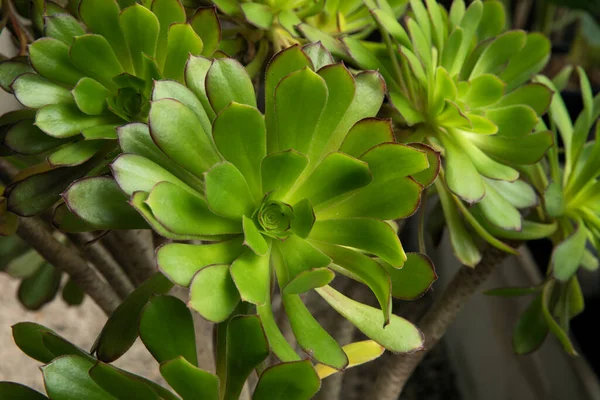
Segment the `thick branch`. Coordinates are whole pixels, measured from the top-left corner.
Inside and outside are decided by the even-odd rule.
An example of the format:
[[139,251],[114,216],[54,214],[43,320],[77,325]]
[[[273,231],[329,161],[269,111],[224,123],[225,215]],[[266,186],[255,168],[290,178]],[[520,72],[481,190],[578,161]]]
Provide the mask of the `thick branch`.
[[121,299],[125,299],[135,288],[127,276],[114,259],[108,250],[100,243],[87,243],[92,239],[84,235],[79,235],[73,234],[68,236],[77,246],[87,259],[93,263],[96,268],[104,277],[117,293]]
[[380,369],[380,373],[371,393],[367,398],[378,400],[396,400],[416,367],[430,350],[438,343],[454,320],[463,306],[495,269],[499,265],[510,255],[506,252],[493,248],[489,248],[483,252],[482,260],[475,268],[461,267],[441,296],[435,301],[433,305],[417,324],[425,336],[424,350],[406,355],[399,355],[389,358],[387,364]]
[[110,315],[120,302],[119,298],[110,286],[100,278],[88,264],[88,262],[73,249],[62,245],[54,236],[46,224],[37,218],[20,218],[17,234],[39,253],[39,254],[56,268],[68,274],[73,281],[98,304],[107,315]]
[[102,240],[102,242],[110,252],[114,258],[123,268],[134,284],[138,286],[156,272],[154,260],[152,232],[148,230],[129,230],[127,231],[113,231]]

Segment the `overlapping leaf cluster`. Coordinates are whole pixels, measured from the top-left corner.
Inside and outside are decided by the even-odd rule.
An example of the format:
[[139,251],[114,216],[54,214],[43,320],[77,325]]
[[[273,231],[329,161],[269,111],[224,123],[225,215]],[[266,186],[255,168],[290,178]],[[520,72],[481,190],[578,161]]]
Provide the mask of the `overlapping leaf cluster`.
[[[384,43],[364,42],[350,38],[341,38],[347,58],[363,68],[377,68],[382,72],[388,87],[391,113],[399,126],[404,127],[399,136],[402,141],[423,141],[441,152],[444,158],[441,180],[436,183],[456,254],[463,263],[474,266],[481,258],[477,244],[468,230],[473,230],[491,244],[508,251],[512,250],[494,237],[529,238],[547,236],[554,228],[523,220],[520,210],[536,205],[536,193],[520,178],[519,167],[539,161],[552,143],[552,134],[541,126],[539,116],[544,114],[550,103],[552,92],[542,84],[528,82],[547,62],[550,42],[541,34],[518,31],[505,31],[505,18],[503,5],[498,1],[474,2],[467,8],[462,0],[454,1],[448,14],[436,1],[412,0],[411,13],[402,26],[383,6],[386,1],[379,1],[371,11],[384,36]],[[475,206],[468,210],[461,200]]]
[[[555,335],[569,353],[574,354],[575,350],[568,336],[569,321],[583,311],[584,301],[576,272],[581,267],[590,270],[598,270],[598,260],[596,255],[600,249],[600,155],[598,119],[600,115],[600,96],[593,97],[590,83],[584,71],[578,67],[579,78],[583,101],[583,110],[573,123],[562,98],[559,93],[571,73],[571,68],[567,68],[552,81],[542,76],[536,77],[536,81],[544,84],[555,92],[549,112],[551,129],[555,136],[555,141],[545,160],[527,170],[529,178],[539,192],[544,193],[543,212],[547,220],[556,222],[558,229],[550,236],[554,247],[545,281],[537,287],[527,290],[513,290],[515,295],[537,294],[530,306],[521,317],[515,331],[514,344],[517,352],[526,353],[537,349],[543,342],[549,332]],[[587,141],[595,124],[595,138],[591,141]],[[564,166],[560,163],[559,154],[564,151]],[[502,295],[506,290],[499,290],[492,293]]]
[[[253,85],[242,66],[232,59],[208,60],[192,56],[186,65],[186,87],[174,81],[157,81],[153,91],[148,126],[137,123],[119,128],[119,141],[124,153],[110,165],[117,184],[105,178],[87,179],[72,185],[64,196],[71,211],[93,226],[112,212],[106,205],[124,200],[114,189],[117,185],[129,198],[129,202],[159,234],[176,241],[203,240],[211,243],[200,245],[179,243],[162,246],[157,254],[159,268],[176,283],[191,288],[190,306],[211,322],[224,322],[241,302],[255,304],[273,351],[283,361],[295,361],[300,358],[284,339],[273,318],[271,306],[271,278],[275,272],[288,319],[301,347],[319,362],[342,370],[350,362],[340,346],[313,318],[299,296],[313,288],[338,311],[371,338],[396,353],[419,349],[423,340],[415,326],[391,314],[391,297],[413,298],[422,294],[436,277],[427,256],[405,253],[390,220],[406,217],[416,211],[423,186],[414,179],[434,180],[435,172],[429,173],[428,152],[394,142],[389,121],[372,118],[383,103],[384,85],[379,73],[368,71],[354,76],[341,64],[336,64],[319,44],[302,49],[296,45],[276,55],[266,71],[266,112],[264,116],[257,110]],[[381,311],[351,300],[327,285],[336,271],[369,286],[380,303]]]
[[[295,44],[302,43],[304,37],[314,41],[326,34],[337,35],[350,35],[354,37],[364,37],[374,30],[375,25],[363,0],[299,0],[258,0],[250,1],[228,0],[212,0],[219,10],[238,24],[238,28],[234,31],[251,42],[264,37],[272,44],[275,52]],[[397,17],[405,10],[406,0],[391,0],[389,11]],[[249,30],[248,24],[254,28]]]
[[20,176],[20,180],[8,189],[8,208],[19,215],[35,215],[52,206],[70,182],[87,174],[95,174],[116,155],[116,127],[132,121],[146,122],[153,79],[164,79],[183,81],[183,70],[189,54],[211,56],[217,51],[220,41],[220,26],[214,8],[199,8],[189,20],[183,5],[177,0],[157,0],[141,3],[122,1],[122,9],[116,1],[84,0],[77,2],[74,16],[59,7],[47,8],[43,21],[44,36],[30,45],[28,62],[17,58],[4,62],[0,66],[3,88],[11,91],[28,110],[11,113],[12,120],[2,134],[3,147],[13,153],[21,155],[42,155],[46,160]]
[[[19,384],[10,382],[0,382],[0,397],[24,400],[40,400],[47,399],[66,400],[78,398],[104,400],[137,398],[147,400],[172,400],[200,398],[210,400],[238,400],[251,372],[269,356],[269,346],[258,316],[236,314],[220,325],[216,353],[218,364],[216,375],[199,368],[194,325],[191,312],[181,300],[164,294],[174,285],[158,273],[133,292],[113,314],[105,325],[92,350],[88,352],[76,346],[46,327],[31,322],[19,323],[13,326],[13,336],[16,344],[24,353],[43,364],[42,371],[47,396]],[[301,360],[294,362],[280,363],[261,370],[252,398],[256,400],[301,400],[311,398],[320,388],[320,379],[331,373],[330,369],[321,365],[313,366],[310,360]],[[126,353],[139,336],[146,348],[159,363],[160,374],[175,392],[142,377],[116,367],[112,363]],[[344,348],[356,365],[379,356],[384,350],[372,341],[360,342],[362,350],[356,351],[352,345]]]

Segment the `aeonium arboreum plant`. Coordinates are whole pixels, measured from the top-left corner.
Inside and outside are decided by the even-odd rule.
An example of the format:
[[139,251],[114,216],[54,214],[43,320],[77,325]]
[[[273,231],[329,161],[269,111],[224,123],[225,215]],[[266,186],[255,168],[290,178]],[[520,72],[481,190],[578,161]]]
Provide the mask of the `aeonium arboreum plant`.
[[[313,366],[310,360],[278,363],[268,366],[264,364],[269,356],[269,346],[258,316],[237,313],[220,326],[215,355],[217,362],[216,375],[204,369],[214,367],[198,357],[194,323],[190,311],[181,300],[164,294],[173,286],[164,276],[157,274],[132,293],[113,314],[105,325],[93,349],[88,352],[76,346],[47,327],[30,322],[21,322],[12,327],[14,341],[25,354],[44,364],[41,368],[46,394],[52,399],[129,399],[133,397],[146,400],[177,400],[181,399],[237,400],[243,397],[242,392],[247,379],[256,369],[258,380],[251,397],[255,400],[308,400],[316,394],[321,385],[320,379],[331,373],[331,369],[322,365]],[[143,344],[160,365],[156,365],[170,389],[111,364],[128,351],[139,336]],[[0,396],[7,399],[32,400],[43,400],[47,397],[25,386],[11,382],[0,382]],[[384,350],[371,340],[344,347],[350,357],[358,363],[378,357]],[[355,351],[356,344],[361,344],[362,351]]]
[[[340,370],[349,366],[348,358],[337,342],[316,322],[299,296],[313,288],[334,308],[369,337],[393,352],[410,352],[421,348],[423,339],[418,329],[402,318],[391,315],[391,297],[414,298],[426,291],[436,277],[431,264],[424,254],[406,254],[389,220],[406,217],[416,210],[423,187],[414,179],[433,180],[425,152],[394,142],[390,122],[373,118],[383,101],[384,85],[380,75],[372,70],[353,76],[343,64],[321,63],[330,56],[320,46],[313,61],[296,45],[275,55],[266,72],[265,117],[256,109],[256,99],[251,81],[242,66],[232,59],[214,60],[206,76],[198,72],[193,56],[188,63],[186,73],[188,88],[170,80],[155,83],[148,125],[132,124],[119,129],[119,141],[124,153],[110,165],[117,184],[157,233],[176,241],[203,240],[204,244],[173,243],[161,247],[157,253],[158,266],[174,283],[190,287],[190,306],[211,322],[225,321],[241,301],[255,305],[274,355],[286,362],[300,359],[276,326],[271,307],[272,275],[276,275],[286,314],[300,346],[316,361]],[[72,212],[92,224],[113,211],[106,209],[102,193],[116,184],[102,177],[76,183],[63,195]],[[375,294],[381,310],[354,301],[328,286],[336,272],[366,284]],[[217,115],[211,126],[202,124],[207,103]]]
[[31,110],[7,129],[2,138],[3,146],[16,154],[29,155],[44,155],[46,159],[34,172],[7,189],[8,209],[20,215],[35,215],[50,207],[59,199],[59,195],[73,180],[87,174],[96,172],[116,155],[116,127],[134,121],[146,122],[153,79],[165,78],[183,82],[183,70],[189,54],[211,57],[218,48],[220,40],[220,27],[215,8],[200,8],[188,21],[184,7],[179,0],[154,0],[140,4],[133,2],[122,8],[114,0],[80,0],[78,4],[76,16],[52,8],[52,13],[44,17],[44,36],[29,45],[29,64],[16,60],[10,60],[0,66],[1,79],[24,106]]
[[[440,181],[436,184],[456,255],[464,264],[474,266],[481,260],[481,254],[462,217],[468,222],[469,228],[493,245],[507,251],[515,251],[495,238],[495,231],[507,232],[505,236],[515,239],[527,239],[546,236],[554,227],[524,220],[520,210],[536,205],[536,193],[520,178],[519,167],[537,162],[552,144],[552,134],[541,126],[539,117],[549,107],[552,91],[538,83],[527,83],[532,75],[540,71],[548,59],[549,42],[542,34],[519,31],[504,32],[505,16],[502,4],[497,1],[475,1],[467,8],[462,0],[454,1],[449,13],[435,1],[411,0],[411,13],[403,26],[381,6],[372,8],[372,13],[382,32],[384,43],[363,42],[350,38],[341,38],[351,60],[363,68],[379,69],[386,80],[390,100],[389,111],[401,129],[397,137],[402,141],[423,141],[441,152],[444,160]],[[463,201],[474,206],[468,210]]]
[[[212,0],[219,10],[236,23],[237,28],[233,32],[242,35],[253,42],[263,38],[271,43],[275,51],[304,42],[304,36],[313,42],[322,39],[326,40],[327,35],[350,35],[354,37],[365,37],[376,27],[363,0],[348,0],[344,1],[334,0],[280,0],[276,1],[266,0],[240,1],[236,0]],[[390,10],[395,16],[399,16],[405,8],[407,0],[390,0]]]
[[[543,207],[539,207],[546,220],[556,222],[557,229],[550,237],[554,247],[544,282],[536,287],[527,289],[511,288],[493,290],[491,294],[506,295],[507,291],[515,295],[536,294],[529,308],[524,312],[516,326],[513,341],[515,351],[521,354],[533,351],[540,347],[550,331],[559,339],[568,353],[575,354],[575,349],[568,336],[570,320],[582,312],[584,307],[584,300],[576,272],[581,267],[590,270],[598,270],[597,254],[600,249],[600,158],[599,126],[597,122],[600,112],[600,96],[593,97],[590,82],[582,69],[578,68],[584,108],[573,124],[559,91],[570,76],[570,67],[552,81],[540,75],[535,80],[551,88],[555,92],[549,112],[551,129],[556,138],[560,137],[563,148],[559,148],[557,139],[543,161],[527,169],[528,176],[539,192],[544,194]],[[594,140],[587,141],[594,124],[596,124]],[[559,155],[564,150],[564,165],[561,167]]]

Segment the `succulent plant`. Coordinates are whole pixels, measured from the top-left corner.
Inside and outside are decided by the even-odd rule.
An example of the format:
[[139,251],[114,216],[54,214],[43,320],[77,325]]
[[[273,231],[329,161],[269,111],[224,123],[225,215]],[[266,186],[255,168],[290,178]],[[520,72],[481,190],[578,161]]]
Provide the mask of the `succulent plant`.
[[[364,37],[374,30],[376,26],[371,17],[368,9],[362,0],[348,0],[344,1],[336,0],[279,0],[275,1],[267,0],[248,1],[228,0],[212,0],[219,10],[236,23],[238,27],[230,33],[242,35],[251,41],[255,41],[264,37],[267,41],[271,42],[276,52],[292,45],[304,42],[304,38],[314,41],[322,39],[327,41],[327,33],[334,36],[345,35],[350,35],[354,37]],[[405,10],[406,0],[392,0],[390,10],[394,15],[398,16]]]
[[[241,302],[255,304],[272,349],[280,360],[292,361],[300,359],[275,325],[271,308],[271,276],[275,273],[290,324],[301,347],[319,362],[341,370],[348,365],[348,359],[336,341],[318,325],[299,296],[314,288],[330,305],[376,342],[397,353],[420,349],[423,337],[411,323],[391,314],[391,296],[414,299],[428,289],[436,276],[426,255],[405,253],[390,220],[407,217],[417,209],[423,186],[435,178],[436,168],[429,168],[427,146],[418,149],[394,142],[390,121],[373,118],[383,101],[384,85],[379,74],[371,70],[353,76],[343,64],[333,64],[329,55],[319,44],[303,49],[296,45],[275,55],[266,72],[265,116],[257,110],[253,86],[243,67],[232,59],[208,60],[191,56],[186,68],[187,87],[173,81],[156,81],[147,125],[136,123],[119,128],[119,139],[123,152],[110,166],[118,186],[129,198],[129,202],[159,234],[176,241],[201,240],[207,244],[174,243],[163,246],[157,252],[158,267],[176,284],[190,287],[190,306],[211,322],[224,322]],[[124,198],[117,193],[111,201],[103,193],[114,192],[116,184],[104,177],[75,182],[64,196],[71,211],[92,225],[103,222],[113,212],[104,205]],[[368,285],[377,297],[381,310],[356,302],[327,285],[334,277],[334,271]],[[207,113],[216,116],[211,125]]]
[[[44,364],[41,368],[46,393],[50,398],[64,400],[80,398],[102,400],[131,398],[134,393],[138,398],[148,400],[172,400],[200,398],[210,400],[238,400],[249,374],[267,360],[269,348],[259,317],[255,315],[235,314],[219,327],[220,334],[216,354],[218,361],[216,375],[200,368],[196,348],[194,323],[190,311],[181,300],[164,294],[173,285],[159,273],[150,279],[127,298],[106,323],[93,350],[88,352],[78,347],[45,326],[30,322],[18,323],[12,327],[15,343],[25,354]],[[316,394],[321,385],[320,379],[332,373],[327,366],[313,364],[309,359],[265,365],[258,372],[259,379],[251,397],[256,400],[308,400]],[[128,351],[139,335],[145,347],[159,363],[160,374],[176,393],[156,383],[110,364]],[[384,350],[373,341],[363,341],[344,347],[357,364],[378,357]],[[48,397],[25,386],[10,382],[0,382],[0,394],[3,398],[42,400]]]
[[75,3],[76,16],[55,9],[43,19],[44,36],[29,45],[29,65],[18,60],[5,61],[0,67],[1,82],[28,110],[21,112],[3,136],[2,144],[14,153],[29,155],[43,153],[47,158],[30,176],[14,184],[7,190],[8,208],[19,215],[35,215],[53,205],[59,198],[59,194],[75,179],[88,174],[93,174],[116,155],[116,127],[133,121],[146,122],[153,79],[172,79],[183,83],[184,67],[189,54],[211,57],[220,45],[220,26],[214,8],[199,8],[188,22],[185,10],[179,0],[153,0],[141,4],[129,1],[99,0],[82,0]]
[[[520,289],[511,288],[494,290],[492,294],[503,295],[510,292],[514,295],[536,294],[535,299],[521,317],[515,329],[514,346],[517,353],[527,353],[535,350],[543,343],[549,331],[559,339],[567,352],[574,354],[575,350],[568,336],[569,321],[583,311],[584,301],[576,272],[581,267],[590,270],[598,270],[597,254],[600,248],[600,150],[598,118],[600,114],[600,95],[593,97],[590,83],[584,71],[578,67],[584,109],[573,124],[560,93],[573,68],[567,68],[552,81],[540,75],[534,79],[552,89],[555,93],[549,111],[551,129],[555,136],[554,144],[543,162],[531,167],[527,171],[529,179],[540,193],[544,193],[543,212],[545,219],[555,222],[558,228],[550,237],[554,246],[545,280],[536,288]],[[594,141],[587,141],[594,124],[596,124]],[[564,167],[559,159],[559,154],[564,150]],[[559,141],[564,146],[559,149]]]
[[[518,209],[533,207],[537,201],[535,192],[523,181],[519,180],[521,166],[538,162],[552,143],[552,134],[541,127],[539,116],[546,112],[553,92],[540,83],[528,83],[531,76],[540,71],[548,59],[549,42],[542,34],[519,31],[504,32],[505,16],[502,4],[498,1],[475,1],[467,8],[462,0],[454,1],[448,14],[436,1],[410,0],[412,13],[403,27],[382,5],[384,0],[370,10],[382,31],[383,43],[364,42],[351,38],[341,38],[351,60],[362,68],[379,69],[386,81],[389,94],[389,112],[401,129],[398,135],[400,141],[426,142],[442,153],[444,164],[435,187],[439,193],[456,255],[466,265],[476,265],[482,256],[461,216],[468,221],[470,228],[493,245],[508,251],[514,251],[491,235],[490,230],[508,231],[507,235],[523,238],[544,237],[551,228],[524,220]],[[468,210],[462,201],[475,206]],[[493,225],[489,230],[482,225]]]

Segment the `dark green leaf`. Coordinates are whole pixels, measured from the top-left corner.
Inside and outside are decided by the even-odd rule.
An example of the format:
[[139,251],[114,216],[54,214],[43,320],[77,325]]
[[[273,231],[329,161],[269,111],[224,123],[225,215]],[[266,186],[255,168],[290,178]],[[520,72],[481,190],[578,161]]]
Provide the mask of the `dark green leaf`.
[[197,360],[194,325],[190,311],[182,301],[172,296],[154,296],[144,308],[140,321],[139,330],[140,337],[146,347],[158,362],[162,363],[182,356],[193,365],[197,365]]
[[58,270],[48,263],[44,263],[33,275],[23,280],[19,286],[18,295],[19,300],[24,307],[30,310],[38,310],[44,305],[53,300],[59,290],[62,273]]
[[260,376],[257,386],[253,395],[253,400],[307,400],[313,397],[320,390],[321,382],[312,364],[309,360],[294,362],[277,364],[266,369]]
[[133,344],[138,336],[138,325],[144,306],[152,295],[166,293],[172,288],[173,284],[160,273],[156,273],[133,292],[126,299],[112,314],[103,328],[97,340],[93,350],[96,354],[99,360],[106,362],[111,362],[121,357]]
[[219,381],[216,376],[198,368],[191,364],[184,357],[180,357],[161,364],[160,369],[161,374],[173,389],[181,396],[183,400],[196,400],[200,394],[203,400],[219,400]]

